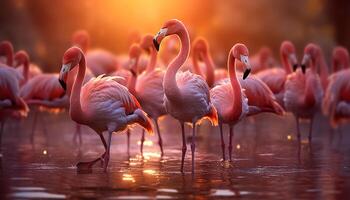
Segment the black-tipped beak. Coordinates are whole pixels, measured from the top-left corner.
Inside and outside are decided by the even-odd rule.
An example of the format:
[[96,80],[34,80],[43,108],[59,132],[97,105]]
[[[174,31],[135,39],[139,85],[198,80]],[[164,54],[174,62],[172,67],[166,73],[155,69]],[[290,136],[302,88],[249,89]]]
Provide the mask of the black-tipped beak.
[[295,72],[297,70],[298,64],[293,64],[293,71]]
[[158,52],[159,50],[160,45],[155,38],[153,40],[154,47],[155,47]]
[[302,64],[301,67],[303,74],[305,74],[306,70],[306,65]]
[[246,69],[244,72],[243,76],[243,80],[245,80],[247,78],[251,71],[251,69]]
[[66,84],[63,80],[59,79],[59,82],[62,88],[66,91]]

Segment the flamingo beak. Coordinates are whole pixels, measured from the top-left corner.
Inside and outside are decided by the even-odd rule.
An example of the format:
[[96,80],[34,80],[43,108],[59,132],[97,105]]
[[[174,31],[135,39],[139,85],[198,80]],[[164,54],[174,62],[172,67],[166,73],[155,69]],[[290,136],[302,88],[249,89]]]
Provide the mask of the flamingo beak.
[[293,71],[297,71],[296,70],[298,66],[298,64],[296,56],[293,52],[292,54],[289,55],[289,59],[293,67]]
[[159,51],[161,41],[163,40],[167,33],[168,29],[167,28],[163,28],[154,36],[153,40],[153,44],[156,50]]
[[245,56],[241,55],[241,59],[240,59],[242,63],[243,63],[246,68],[243,74],[243,80],[245,80],[247,78],[251,71],[251,65],[250,65],[248,56]]
[[311,58],[309,54],[304,54],[304,56],[302,60],[301,67],[303,73],[305,74],[306,70],[306,64],[310,61],[310,57]]
[[59,75],[59,82],[63,89],[66,91],[67,87],[66,86],[66,82],[68,75],[69,69],[70,71],[71,63],[67,63],[69,64],[63,64]]

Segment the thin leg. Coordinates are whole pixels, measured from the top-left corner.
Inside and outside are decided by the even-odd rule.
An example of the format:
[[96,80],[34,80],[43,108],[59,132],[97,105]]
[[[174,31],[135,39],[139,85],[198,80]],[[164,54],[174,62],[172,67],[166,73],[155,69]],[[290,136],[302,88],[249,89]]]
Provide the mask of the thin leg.
[[38,111],[35,110],[34,112],[34,116],[32,128],[31,135],[31,140],[32,146],[34,144],[34,140],[36,125],[37,123]]
[[229,158],[231,162],[232,160],[232,151],[233,147],[232,142],[234,132],[233,131],[233,126],[230,126],[229,129]]
[[154,124],[155,122],[156,129],[158,136],[158,142],[161,152],[161,156],[162,158],[164,154],[163,147],[163,143],[159,127],[158,120],[159,119],[154,119]]
[[311,145],[312,138],[312,134],[313,124],[314,117],[311,117],[310,122],[309,136],[308,140],[309,138],[309,144]]
[[300,128],[299,121],[299,117],[297,116],[295,116],[297,129],[297,135],[299,146],[301,142],[301,140]]
[[222,154],[223,161],[225,161],[226,160],[225,155],[225,144],[223,134],[223,127],[222,123],[219,123],[220,132],[221,140]]
[[77,144],[79,148],[81,147],[82,143],[81,129],[81,125],[77,123],[75,123],[75,131],[73,139],[75,143],[76,144]]
[[130,156],[130,129],[128,128],[126,133],[127,135],[127,154],[129,158]]
[[108,135],[108,139],[107,148],[106,155],[104,157],[105,167],[104,165],[104,170],[106,173],[108,165],[110,156],[111,138],[112,140],[112,133],[111,131],[107,133],[110,135]]
[[0,154],[2,151],[2,136],[4,127],[4,123],[6,122],[2,121],[0,123],[1,123],[0,127],[1,125],[0,130]]
[[183,172],[184,172],[184,162],[185,156],[187,149],[186,143],[185,132],[184,123],[181,122],[182,138],[183,141],[182,152],[181,168],[180,171]]
[[105,158],[107,151],[107,144],[104,138],[102,133],[98,133],[103,144],[105,149],[105,152],[99,157],[92,161],[88,162],[79,162],[77,165],[78,171],[86,171],[91,170],[92,166],[97,162],[103,160],[102,164],[105,164]]
[[145,138],[145,131],[146,130],[142,129],[141,144],[140,148],[141,156],[143,156],[143,149]]
[[195,140],[196,130],[196,124],[197,123],[193,122],[193,126],[192,139],[191,144],[192,160],[192,173],[194,173],[195,167],[195,142],[196,138]]

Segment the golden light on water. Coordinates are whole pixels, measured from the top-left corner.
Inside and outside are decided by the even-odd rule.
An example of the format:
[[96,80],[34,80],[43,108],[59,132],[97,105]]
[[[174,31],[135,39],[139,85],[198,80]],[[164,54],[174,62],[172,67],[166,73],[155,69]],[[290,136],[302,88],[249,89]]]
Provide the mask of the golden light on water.
[[146,169],[142,171],[146,174],[152,175],[156,175],[158,173],[154,170],[150,169]]
[[[145,140],[144,142],[144,146],[153,146],[154,142],[153,144],[153,141],[149,140]],[[137,144],[140,145],[141,145],[141,141],[138,141]]]
[[123,174],[122,180],[124,181],[133,182],[133,183],[136,182],[134,178],[131,174]]
[[291,135],[287,135],[287,139],[290,140],[292,139],[292,136]]
[[239,149],[242,147],[240,146],[242,145],[238,144],[236,145],[236,149],[240,150]]
[[45,155],[47,155],[48,151],[47,153],[47,150],[43,150],[42,154]]

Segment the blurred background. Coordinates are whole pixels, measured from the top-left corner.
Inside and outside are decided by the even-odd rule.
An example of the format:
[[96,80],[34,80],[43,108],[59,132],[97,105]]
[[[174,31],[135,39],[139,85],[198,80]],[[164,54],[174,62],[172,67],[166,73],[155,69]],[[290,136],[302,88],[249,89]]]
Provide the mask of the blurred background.
[[70,46],[71,35],[74,31],[80,29],[85,29],[91,34],[91,46],[105,48],[116,54],[126,53],[133,33],[150,33],[155,34],[167,19],[176,18],[182,20],[189,29],[192,41],[196,36],[204,36],[209,40],[214,59],[218,65],[224,65],[227,53],[234,43],[243,42],[248,46],[252,55],[263,45],[271,47],[277,57],[281,41],[288,39],[294,42],[297,48],[300,60],[303,48],[308,42],[318,43],[323,49],[329,62],[332,48],[336,45],[341,45],[350,48],[350,0],[261,0],[257,1],[249,0],[244,1],[238,0],[193,0],[189,1],[183,0],[170,1],[158,0],[73,0],[37,0],[33,1],[27,0],[1,0],[0,5],[0,40],[9,40],[13,42],[15,50],[24,49],[28,51],[33,61],[38,64],[47,72],[59,71],[62,53]]

